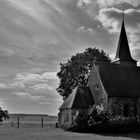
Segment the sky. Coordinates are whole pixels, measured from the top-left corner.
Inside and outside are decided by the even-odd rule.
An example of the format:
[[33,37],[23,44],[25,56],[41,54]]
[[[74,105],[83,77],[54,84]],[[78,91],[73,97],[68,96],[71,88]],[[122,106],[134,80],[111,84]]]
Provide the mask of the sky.
[[95,47],[104,50],[113,60],[117,47],[118,40],[122,19],[122,7],[124,7],[125,20],[125,24],[131,51],[133,58],[139,61],[140,57],[140,0],[0,0],[0,105],[4,110],[6,109],[11,113],[35,113],[57,115],[59,108],[62,103],[62,97],[56,92],[59,82],[59,80],[56,75],[60,68],[60,63],[65,63],[70,57],[78,52],[82,52],[89,47]]

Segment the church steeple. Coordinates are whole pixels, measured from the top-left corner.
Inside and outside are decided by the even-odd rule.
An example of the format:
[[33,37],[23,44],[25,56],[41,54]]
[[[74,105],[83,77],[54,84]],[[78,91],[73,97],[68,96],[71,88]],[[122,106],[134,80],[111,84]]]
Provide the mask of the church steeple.
[[123,17],[123,19],[121,29],[120,35],[119,38],[118,46],[116,54],[115,59],[112,63],[127,65],[131,65],[136,66],[136,62],[138,62],[132,58],[129,47],[127,36],[125,28],[124,19]]

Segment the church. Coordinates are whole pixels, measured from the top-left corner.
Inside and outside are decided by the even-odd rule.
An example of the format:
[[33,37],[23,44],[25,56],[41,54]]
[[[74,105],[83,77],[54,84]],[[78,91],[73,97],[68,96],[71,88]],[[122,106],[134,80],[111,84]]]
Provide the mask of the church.
[[121,116],[128,117],[132,116],[140,118],[140,67],[137,66],[137,61],[132,58],[130,50],[128,41],[125,27],[124,20],[122,22],[120,34],[118,44],[117,50],[115,58],[111,63],[99,62],[94,62],[94,63],[89,75],[88,80],[87,86],[85,87],[80,86],[73,90],[73,91],[70,95],[64,102],[59,109],[60,111],[58,115],[58,123],[59,127],[70,127],[75,118],[76,114],[80,111],[88,112],[89,105],[90,106],[102,106],[103,109],[107,111],[113,116]]

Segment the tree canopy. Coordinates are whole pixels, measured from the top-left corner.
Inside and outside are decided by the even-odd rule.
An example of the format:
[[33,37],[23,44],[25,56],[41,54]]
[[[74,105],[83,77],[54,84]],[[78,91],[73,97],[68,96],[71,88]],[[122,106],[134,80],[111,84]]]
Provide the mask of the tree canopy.
[[60,70],[57,74],[57,75],[60,80],[59,86],[58,86],[57,90],[61,96],[63,96],[64,99],[68,97],[71,93],[73,89],[79,85],[84,86],[87,84],[87,79],[90,71],[93,65],[93,62],[98,61],[110,62],[110,59],[106,53],[102,50],[100,50],[96,48],[87,48],[84,52],[80,53],[76,53],[78,54],[72,56],[68,61],[69,62],[64,63],[60,63]]
[[9,117],[8,110],[2,110],[0,106],[0,122],[3,122],[3,118],[4,120],[9,119]]

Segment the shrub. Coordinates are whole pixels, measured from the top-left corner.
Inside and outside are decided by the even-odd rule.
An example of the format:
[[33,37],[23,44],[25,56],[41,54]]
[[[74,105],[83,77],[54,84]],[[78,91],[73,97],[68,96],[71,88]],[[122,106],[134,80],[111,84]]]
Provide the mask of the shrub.
[[99,126],[103,128],[103,126],[107,123],[108,123],[109,118],[110,118],[108,113],[105,111],[97,112],[99,111],[95,108],[91,108],[89,111],[89,113],[87,114],[84,112],[79,112],[79,113],[76,118],[70,129],[70,130],[74,131],[85,132],[95,131]]
[[3,122],[3,118],[4,120],[9,119],[9,115],[7,110],[2,110],[0,107],[0,122]]
[[73,131],[77,131],[81,132],[87,130],[88,126],[87,127],[88,122],[87,124],[88,119],[88,115],[84,112],[79,112],[79,113],[76,118],[73,124],[72,125],[71,130]]
[[140,132],[140,123],[138,122],[136,117],[130,117],[126,118],[122,116],[111,117],[109,113],[103,110],[98,110],[97,108],[93,107],[90,110],[89,108],[89,113],[87,114],[84,112],[79,112],[79,113],[76,118],[70,130],[74,131],[83,132],[94,132],[98,133],[102,132],[113,133],[123,133],[136,132]]

